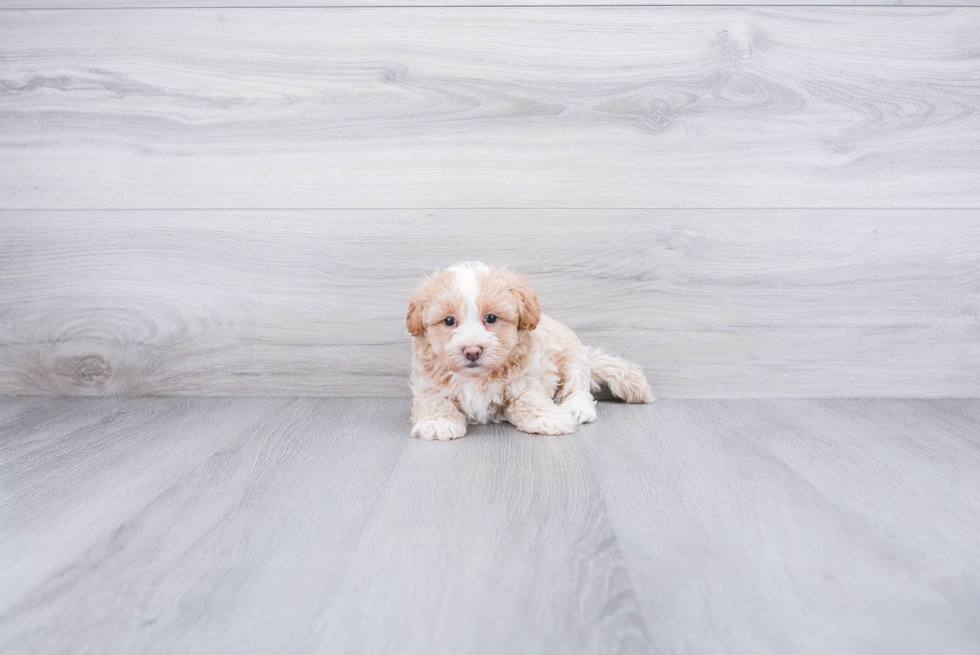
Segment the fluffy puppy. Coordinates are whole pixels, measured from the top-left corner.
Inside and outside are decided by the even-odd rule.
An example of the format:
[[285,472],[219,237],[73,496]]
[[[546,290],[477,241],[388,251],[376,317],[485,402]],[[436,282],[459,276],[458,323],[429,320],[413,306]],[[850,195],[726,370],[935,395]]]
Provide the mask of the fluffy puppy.
[[413,339],[411,387],[413,393],[412,436],[422,439],[450,440],[464,436],[467,424],[508,421],[523,432],[554,435],[572,433],[578,423],[592,422],[597,416],[592,392],[605,383],[614,396],[631,403],[651,402],[652,394],[642,371],[633,363],[604,354],[600,349],[584,347],[569,328],[542,314],[537,296],[522,275],[478,262],[461,262],[428,278],[410,298],[406,326]]

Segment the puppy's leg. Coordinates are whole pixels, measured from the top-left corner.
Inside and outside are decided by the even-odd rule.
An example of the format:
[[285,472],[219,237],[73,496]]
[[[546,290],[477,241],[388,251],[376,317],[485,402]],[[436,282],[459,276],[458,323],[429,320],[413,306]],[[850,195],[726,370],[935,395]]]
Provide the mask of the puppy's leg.
[[574,416],[577,423],[590,423],[596,419],[595,400],[592,396],[592,373],[589,367],[589,355],[576,338],[574,343],[569,344],[558,362],[558,373],[561,377],[561,388],[556,399],[560,403],[560,407]]
[[534,389],[529,389],[511,403],[505,410],[505,416],[517,429],[527,433],[553,435],[568,434],[574,431],[577,421],[571,413],[558,406],[542,391]]
[[411,436],[425,440],[448,440],[460,438],[466,434],[466,420],[464,415],[451,400],[443,396],[420,393],[416,393],[413,402],[411,417],[413,426]]

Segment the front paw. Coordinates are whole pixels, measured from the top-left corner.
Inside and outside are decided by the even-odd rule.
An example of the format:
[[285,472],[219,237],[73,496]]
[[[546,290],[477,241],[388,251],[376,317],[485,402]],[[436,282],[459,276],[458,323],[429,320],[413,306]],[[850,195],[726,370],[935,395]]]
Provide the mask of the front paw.
[[432,419],[422,419],[414,425],[411,432],[411,436],[424,440],[450,440],[459,438],[465,435],[466,431],[465,424],[443,418],[436,418]]
[[597,418],[597,412],[595,402],[590,396],[580,395],[576,395],[569,398],[560,406],[562,409],[571,413],[577,423],[589,423],[593,421]]
[[574,432],[577,421],[571,413],[563,412],[548,412],[524,421],[517,426],[519,430],[533,434],[554,435],[558,435],[569,434]]

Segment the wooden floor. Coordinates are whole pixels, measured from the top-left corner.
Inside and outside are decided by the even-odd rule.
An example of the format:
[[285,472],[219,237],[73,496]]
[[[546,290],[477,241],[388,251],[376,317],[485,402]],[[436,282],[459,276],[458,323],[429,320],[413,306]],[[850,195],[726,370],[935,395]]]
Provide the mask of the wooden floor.
[[527,436],[506,425],[473,427],[467,438],[444,444],[408,439],[407,400],[244,398],[72,398],[6,397],[0,408],[0,653],[889,653],[977,653],[980,638],[980,400],[812,400],[664,401],[641,407],[603,403],[599,421],[568,437]]

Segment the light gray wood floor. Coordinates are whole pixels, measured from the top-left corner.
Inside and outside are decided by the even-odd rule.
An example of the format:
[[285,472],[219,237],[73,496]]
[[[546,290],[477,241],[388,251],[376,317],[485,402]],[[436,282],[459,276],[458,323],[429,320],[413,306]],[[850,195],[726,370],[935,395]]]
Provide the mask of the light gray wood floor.
[[568,437],[531,437],[506,426],[475,426],[467,438],[446,444],[408,439],[408,401],[268,398],[68,398],[6,397],[0,408],[0,653],[519,653],[977,653],[980,639],[980,400],[868,400],[664,401],[641,407],[602,403],[599,421]]

